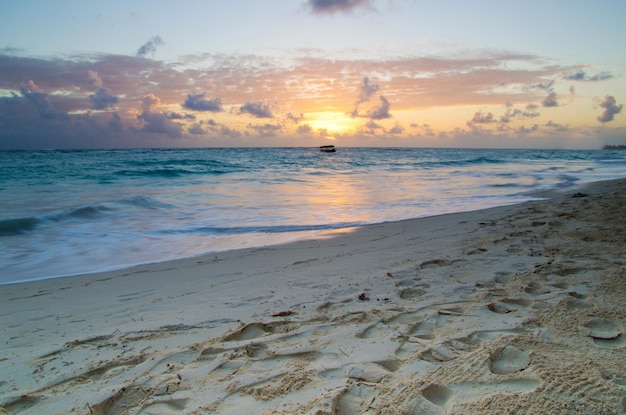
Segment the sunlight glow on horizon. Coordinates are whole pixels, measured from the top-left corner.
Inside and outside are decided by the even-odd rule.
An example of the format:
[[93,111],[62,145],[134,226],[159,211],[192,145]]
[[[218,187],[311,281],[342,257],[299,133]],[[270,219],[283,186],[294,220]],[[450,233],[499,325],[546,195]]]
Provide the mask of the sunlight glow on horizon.
[[[386,2],[382,0],[348,3],[328,0],[329,8],[312,12],[306,1],[278,0],[265,4],[250,0],[215,4],[189,0],[201,14],[144,0],[130,3],[112,0],[113,8],[83,3],[75,8],[70,0],[55,2],[32,0],[30,7],[19,3],[0,5],[0,53],[0,148],[176,146],[308,146],[316,139],[331,135],[339,145],[458,146],[550,147],[587,146],[576,137],[589,136],[588,149],[600,143],[623,144],[626,136],[626,64],[618,46],[626,42],[626,32],[619,17],[626,3],[612,0],[603,6],[583,3],[545,2],[531,0],[523,6],[487,0],[474,5],[458,0],[443,4],[436,2]],[[18,22],[26,19],[51,35],[42,42]],[[529,34],[527,22],[530,18],[545,25]],[[578,29],[583,22],[588,29],[583,43]],[[101,36],[106,27],[116,27],[114,36]],[[33,4],[38,5],[39,15],[29,13]],[[202,14],[214,17],[211,25]]]
[[314,130],[321,131],[326,131],[330,135],[346,133],[351,132],[355,130],[355,120],[347,116],[346,114],[337,112],[314,112],[312,113],[307,113],[307,117],[306,121]]

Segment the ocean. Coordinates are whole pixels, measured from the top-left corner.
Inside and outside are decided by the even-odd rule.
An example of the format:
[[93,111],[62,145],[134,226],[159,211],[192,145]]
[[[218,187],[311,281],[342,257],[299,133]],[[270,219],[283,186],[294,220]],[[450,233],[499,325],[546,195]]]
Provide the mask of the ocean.
[[375,148],[339,148],[336,153],[322,153],[315,148],[211,148],[207,149],[167,149],[48,151],[0,151],[0,284],[90,273],[238,248],[262,246],[312,237],[324,232],[378,223],[514,204],[534,199],[537,192],[554,189],[571,190],[584,183],[624,177],[626,173],[626,151]]

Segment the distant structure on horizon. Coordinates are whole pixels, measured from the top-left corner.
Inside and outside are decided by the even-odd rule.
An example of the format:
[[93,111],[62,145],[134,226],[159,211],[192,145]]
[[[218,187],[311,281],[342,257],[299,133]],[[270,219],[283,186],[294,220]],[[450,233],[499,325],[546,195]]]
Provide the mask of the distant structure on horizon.
[[603,148],[603,150],[626,150],[626,145],[604,145]]

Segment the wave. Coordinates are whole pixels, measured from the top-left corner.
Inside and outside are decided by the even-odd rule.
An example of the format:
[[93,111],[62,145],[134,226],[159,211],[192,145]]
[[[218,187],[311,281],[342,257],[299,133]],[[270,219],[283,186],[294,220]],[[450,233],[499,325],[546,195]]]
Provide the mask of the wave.
[[97,220],[113,212],[119,211],[121,206],[130,206],[152,210],[168,208],[173,206],[145,196],[138,196],[132,198],[109,202],[97,203],[54,211],[43,215],[15,218],[0,220],[0,237],[5,236],[13,236],[28,233],[33,231],[38,227],[44,224],[56,223],[70,221],[76,221]]
[[575,186],[578,181],[580,181],[580,179],[581,178],[570,175],[562,174],[558,176],[558,180],[560,180],[553,186],[557,189],[562,189],[571,188]]
[[[506,160],[497,158],[479,156],[474,158],[464,159],[458,158],[460,159],[437,160],[433,161],[429,160],[419,161],[406,165],[412,168],[430,170],[441,168],[449,168],[451,167],[460,168],[468,166],[487,165],[493,165],[506,163]],[[395,167],[401,170],[405,167],[400,165]]]
[[2,220],[0,222],[0,236],[10,236],[22,234],[32,230],[42,221],[34,217],[25,217],[23,218],[18,218]]
[[491,184],[487,185],[487,187],[496,188],[532,188],[536,185],[532,184],[525,184],[514,182],[509,182],[507,183],[499,183]]
[[471,159],[465,160],[464,162],[468,164],[500,164],[505,162],[505,160],[496,158],[487,157],[481,156],[482,157],[478,157]]
[[237,170],[220,168],[200,168],[196,169],[172,168],[156,168],[154,169],[141,170],[137,169],[129,169],[119,170],[113,173],[114,176],[131,177],[151,177],[172,178],[176,178],[191,175],[221,175],[234,172]]
[[344,223],[300,225],[269,225],[247,226],[224,227],[212,226],[201,227],[186,229],[166,230],[160,232],[166,234],[210,234],[219,235],[238,234],[261,233],[284,233],[295,232],[318,231],[342,229],[366,225],[362,222],[353,222],[349,223]]
[[173,205],[159,201],[159,200],[151,197],[145,196],[137,196],[128,199],[124,199],[117,202],[119,204],[128,205],[148,209],[152,210],[161,209],[165,209],[173,207]]
[[68,209],[50,213],[45,215],[7,219],[0,221],[0,236],[12,236],[26,233],[34,231],[37,227],[45,223],[60,222],[68,220],[83,220],[94,219],[101,216],[103,213],[113,209],[97,204]]
[[164,178],[180,177],[185,175],[192,174],[192,172],[188,170],[180,169],[152,169],[150,170],[120,170],[115,172],[114,175],[127,177],[131,176],[138,177],[166,177]]
[[245,166],[232,162],[191,158],[187,159],[183,159],[131,160],[126,161],[125,168],[115,171],[112,175],[127,177],[159,177],[172,178],[181,177],[189,175],[218,175],[249,170]]

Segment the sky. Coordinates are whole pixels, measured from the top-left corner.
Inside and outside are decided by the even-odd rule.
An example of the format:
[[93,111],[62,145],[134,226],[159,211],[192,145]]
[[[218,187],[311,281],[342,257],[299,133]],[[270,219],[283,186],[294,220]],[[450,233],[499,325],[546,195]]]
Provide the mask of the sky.
[[316,146],[330,144],[340,146],[536,148],[599,148],[603,145],[626,144],[626,24],[626,0],[526,0],[247,0],[213,1],[111,0],[104,2],[69,0],[23,0],[0,3],[0,149]]

